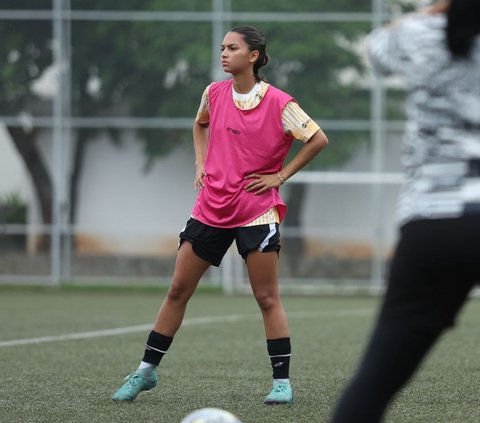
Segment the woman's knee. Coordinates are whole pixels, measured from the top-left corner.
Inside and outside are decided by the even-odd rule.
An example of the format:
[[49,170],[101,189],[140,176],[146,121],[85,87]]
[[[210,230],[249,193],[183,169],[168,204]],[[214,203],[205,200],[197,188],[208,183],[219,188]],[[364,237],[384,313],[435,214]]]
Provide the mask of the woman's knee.
[[261,293],[256,293],[255,296],[257,302],[259,306],[262,311],[268,311],[274,308],[279,304],[279,300],[278,296],[268,292],[259,292]]
[[191,296],[193,292],[192,288],[190,286],[187,282],[182,280],[174,279],[172,282],[170,287],[167,293],[167,297],[168,301],[177,302],[181,301],[182,302],[187,302]]

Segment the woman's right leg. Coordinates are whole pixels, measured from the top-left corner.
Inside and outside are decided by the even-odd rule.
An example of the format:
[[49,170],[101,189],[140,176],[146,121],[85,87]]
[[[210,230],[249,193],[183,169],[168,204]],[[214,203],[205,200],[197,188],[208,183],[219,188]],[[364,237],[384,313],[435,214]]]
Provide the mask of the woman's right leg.
[[171,284],[166,297],[158,313],[153,328],[148,337],[143,358],[138,370],[128,377],[125,383],[113,394],[112,399],[119,401],[131,401],[142,391],[151,389],[156,386],[157,382],[156,368],[167,351],[175,335],[183,320],[187,304],[195,290],[201,277],[209,267],[210,263],[196,255],[193,250],[190,242],[184,240],[177,254],[175,269]]
[[184,316],[187,304],[194,292],[200,279],[211,264],[197,256],[194,252],[190,242],[184,241],[181,246],[178,253],[174,273],[171,284],[166,297],[157,315],[153,330],[166,336],[173,337],[182,323]]

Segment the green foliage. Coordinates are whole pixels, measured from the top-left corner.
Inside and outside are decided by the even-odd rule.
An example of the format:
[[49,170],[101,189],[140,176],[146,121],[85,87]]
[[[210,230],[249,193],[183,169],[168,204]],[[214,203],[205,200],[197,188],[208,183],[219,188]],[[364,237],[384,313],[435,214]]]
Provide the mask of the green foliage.
[[0,197],[0,222],[7,224],[26,224],[27,205],[21,197],[20,194],[16,192],[13,192]]
[[[23,110],[32,110],[34,101],[38,104],[39,100],[32,91],[31,86],[32,82],[41,75],[52,62],[51,34],[51,26],[49,22],[39,21],[20,22],[11,20],[0,23],[0,38],[2,42],[0,46],[0,55],[2,62],[0,69],[0,114],[5,115],[14,115]],[[47,103],[43,103],[44,107],[42,111],[34,114],[47,114],[51,113],[51,106]]]
[[[194,118],[204,88],[211,82],[212,55],[220,60],[220,49],[212,51],[212,31],[210,22],[191,22],[105,21],[73,20],[71,26],[71,65],[72,113],[77,116],[189,117]],[[251,22],[266,34],[271,62],[264,70],[268,81],[295,97],[305,111],[314,119],[368,119],[370,115],[370,93],[368,89],[340,83],[339,76],[342,69],[349,68],[361,75],[365,72],[364,64],[353,50],[342,45],[357,42],[370,30],[370,23]],[[4,21],[0,26],[0,57],[4,57],[4,64],[0,69],[0,115],[15,115],[26,110],[35,115],[50,115],[52,103],[36,96],[32,89],[32,83],[44,73],[52,63],[52,34],[51,21],[35,21]],[[340,11],[369,12],[372,4],[356,0],[340,0],[336,2],[305,0],[293,3],[288,0],[249,1],[230,0],[232,11],[265,12],[336,12]],[[160,0],[71,0],[72,9],[76,10],[211,11],[212,1],[192,0],[172,1]],[[191,136],[185,136],[185,130],[140,130],[137,137],[144,145],[147,167],[152,165],[157,157],[167,154],[174,148],[191,144]],[[312,165],[315,169],[336,166],[345,162],[368,137],[354,133],[344,136],[333,132],[327,134],[331,142],[329,148]],[[2,7],[26,8],[32,2],[11,0]],[[35,7],[42,8],[42,3],[38,2]],[[249,24],[243,21],[230,24]],[[341,46],[338,41],[340,37],[344,41]],[[340,142],[341,147],[331,148]],[[98,89],[92,89],[95,81]]]
[[15,10],[36,9],[36,10],[43,9],[51,9],[52,5],[52,0],[35,0],[34,4],[32,4],[32,0],[2,0],[0,7],[2,9],[10,10],[15,9]]
[[371,10],[371,2],[360,0],[337,0],[334,2],[326,0],[313,1],[311,0],[298,0],[294,2],[287,0],[266,1],[260,2],[257,0],[231,0],[232,10],[239,11],[251,11],[253,10],[261,12],[273,11],[278,12],[290,12],[294,13],[309,12],[357,12],[355,13],[368,12]]
[[177,11],[181,10],[188,11],[211,11],[211,1],[205,0],[177,0],[173,1],[169,0],[113,0],[71,0],[71,6],[73,10],[125,10],[148,11]]

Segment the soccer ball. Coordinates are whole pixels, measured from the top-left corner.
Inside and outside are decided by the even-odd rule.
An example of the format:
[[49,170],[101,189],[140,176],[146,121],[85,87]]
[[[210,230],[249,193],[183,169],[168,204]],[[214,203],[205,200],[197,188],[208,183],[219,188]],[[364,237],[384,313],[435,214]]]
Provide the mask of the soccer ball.
[[204,408],[192,412],[183,419],[180,423],[242,423],[238,418],[229,412],[218,408]]

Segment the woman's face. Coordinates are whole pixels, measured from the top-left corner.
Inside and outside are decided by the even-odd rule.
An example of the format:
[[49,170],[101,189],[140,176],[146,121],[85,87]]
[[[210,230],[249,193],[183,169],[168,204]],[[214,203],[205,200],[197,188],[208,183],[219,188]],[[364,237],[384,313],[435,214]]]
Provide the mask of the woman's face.
[[243,35],[235,32],[228,32],[225,37],[221,46],[221,61],[224,71],[233,75],[239,74],[248,70],[251,74],[251,69],[258,57],[258,50],[250,51],[248,46],[244,40]]

